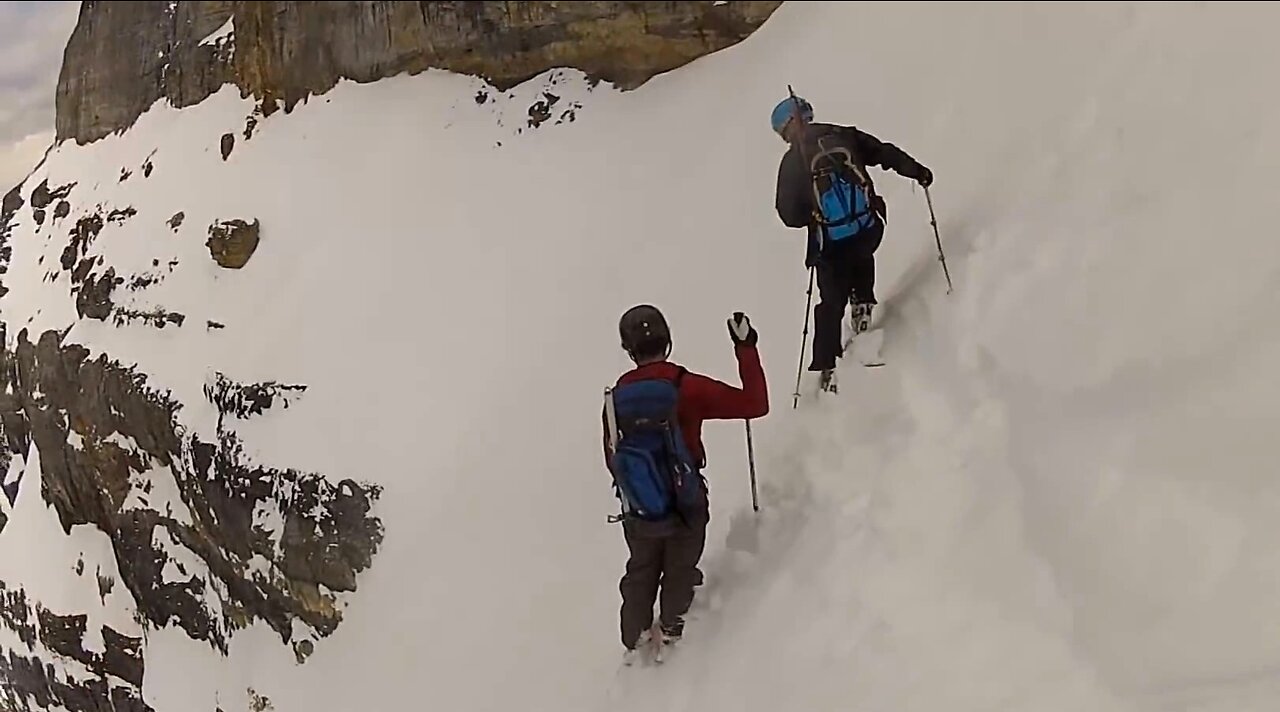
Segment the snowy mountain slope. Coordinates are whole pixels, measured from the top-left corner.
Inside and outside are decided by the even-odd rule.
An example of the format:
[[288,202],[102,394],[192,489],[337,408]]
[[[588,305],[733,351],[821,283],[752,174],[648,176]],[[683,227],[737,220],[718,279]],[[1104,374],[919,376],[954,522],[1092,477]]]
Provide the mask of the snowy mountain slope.
[[[1280,690],[1280,557],[1273,546],[1280,493],[1270,465],[1280,328],[1274,324],[1280,249],[1269,237],[1267,206],[1280,156],[1269,86],[1272,10],[1237,6],[789,4],[747,41],[621,95],[562,71],[478,103],[479,81],[437,72],[339,88],[294,110],[245,125],[253,107],[228,90],[179,113],[155,106],[129,132],[83,147],[60,146],[21,188],[1,306],[8,344],[69,328],[64,339],[132,367],[181,406],[171,417],[196,442],[241,441],[236,467],[264,469],[277,494],[287,469],[382,488],[368,513],[386,533],[348,591],[327,590],[342,618],[326,636],[303,606],[289,618],[289,644],[261,618],[226,628],[227,656],[174,621],[142,628],[134,613],[151,605],[119,582],[103,597],[92,572],[117,580],[135,563],[91,524],[64,533],[39,488],[44,448],[10,464],[24,476],[0,538],[0,579],[56,614],[87,613],[85,649],[106,651],[102,627],[140,640],[141,698],[153,710],[222,708],[331,709],[425,706],[464,710],[783,709],[1233,711],[1269,709]],[[705,591],[683,647],[664,669],[617,672],[617,583],[625,555],[599,450],[599,393],[627,364],[616,343],[616,317],[636,301],[657,302],[673,322],[677,360],[732,381],[734,370],[724,318],[742,308],[758,326],[774,412],[753,426],[763,511],[751,513],[741,423],[708,424],[713,506]],[[789,410],[807,287],[800,233],[782,230],[771,208],[780,143],[768,131],[767,112],[791,83],[826,120],[853,123],[903,147],[936,172],[933,194],[956,293],[946,297],[922,194],[897,176],[877,177],[891,214],[879,280],[888,368],[846,371],[838,400]],[[142,288],[114,287],[106,320],[79,317],[72,276],[59,262],[80,220],[127,209],[81,248],[91,274],[158,278]],[[203,511],[183,503],[188,470],[147,461],[124,511],[170,506],[178,523]],[[232,383],[306,385],[256,417],[233,419],[204,392],[220,372]],[[243,269],[219,268],[206,245],[211,224],[258,220],[260,239]],[[27,646],[13,621],[0,628],[0,648],[49,660],[59,675],[92,680],[94,668],[55,653],[56,635]],[[216,575],[197,549],[156,535],[169,582]],[[252,519],[273,543],[302,514],[286,495],[255,503]],[[51,189],[70,184],[67,215],[37,224],[30,196],[46,178]],[[212,586],[196,601],[213,621],[242,599],[233,587]],[[545,88],[558,96],[552,120],[531,128],[527,110]],[[113,318],[157,308],[184,316],[180,325]],[[258,552],[243,564],[268,575],[289,563]],[[119,436],[95,431],[74,447]],[[236,137],[224,161],[221,136]]]

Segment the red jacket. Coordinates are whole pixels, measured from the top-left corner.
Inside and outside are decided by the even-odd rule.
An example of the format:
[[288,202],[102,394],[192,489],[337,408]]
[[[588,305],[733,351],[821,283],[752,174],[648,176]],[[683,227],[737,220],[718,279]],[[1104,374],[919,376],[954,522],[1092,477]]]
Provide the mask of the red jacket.
[[[700,463],[705,463],[705,449],[701,439],[702,423],[706,420],[728,420],[761,418],[769,412],[769,406],[767,386],[757,347],[737,344],[735,349],[742,388],[735,387],[710,377],[688,371],[682,380],[679,395],[678,419],[692,456]],[[673,380],[680,367],[668,361],[662,361],[640,366],[622,375],[617,381],[618,385],[642,379],[658,377]],[[606,463],[608,458],[608,434],[606,425],[604,440]]]

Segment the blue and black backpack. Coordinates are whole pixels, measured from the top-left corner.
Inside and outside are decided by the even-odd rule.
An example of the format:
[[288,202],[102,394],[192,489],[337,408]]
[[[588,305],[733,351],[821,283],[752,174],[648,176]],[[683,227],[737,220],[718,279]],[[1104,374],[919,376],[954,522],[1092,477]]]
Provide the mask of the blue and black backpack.
[[872,201],[872,182],[849,148],[830,137],[825,136],[818,139],[816,148],[810,155],[810,171],[816,217],[827,241],[835,242],[851,238],[874,226],[879,218]]
[[703,479],[699,463],[695,462],[684,438],[677,417],[680,383],[686,371],[682,368],[673,381],[654,378],[627,383],[605,390],[605,412],[610,446],[609,463],[623,515],[615,519],[635,518],[647,521],[660,521],[677,514],[687,521],[699,503]]

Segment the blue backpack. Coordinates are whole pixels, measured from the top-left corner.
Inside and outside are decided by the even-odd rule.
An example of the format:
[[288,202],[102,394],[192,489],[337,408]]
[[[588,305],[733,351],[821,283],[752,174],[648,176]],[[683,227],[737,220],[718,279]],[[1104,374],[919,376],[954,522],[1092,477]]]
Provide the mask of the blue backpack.
[[870,201],[869,192],[871,181],[854,157],[852,151],[844,145],[827,145],[827,137],[818,139],[818,149],[811,155],[810,164],[814,202],[819,223],[828,241],[846,240],[875,225],[878,217]]
[[685,441],[677,417],[680,382],[686,371],[682,368],[674,380],[650,379],[623,384],[605,391],[605,413],[610,446],[609,464],[615,485],[615,492],[622,504],[622,515],[613,521],[631,517],[647,521],[661,521],[676,513],[687,519],[698,503],[703,480],[699,464],[695,462]]

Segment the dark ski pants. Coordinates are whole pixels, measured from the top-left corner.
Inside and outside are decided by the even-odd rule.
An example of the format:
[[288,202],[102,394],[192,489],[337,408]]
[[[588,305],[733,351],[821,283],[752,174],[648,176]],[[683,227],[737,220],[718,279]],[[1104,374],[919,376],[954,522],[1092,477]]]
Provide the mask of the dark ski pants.
[[698,565],[704,550],[709,517],[704,513],[687,523],[678,518],[656,523],[633,520],[623,522],[624,534],[630,553],[620,585],[622,600],[620,615],[621,641],[628,648],[634,648],[641,633],[653,626],[655,602],[660,605],[660,622],[670,625],[686,614],[692,603],[695,588],[702,580]]
[[841,350],[842,324],[846,309],[850,302],[877,304],[875,293],[875,252],[881,243],[884,227],[882,222],[867,233],[829,245],[816,266],[820,302],[814,307],[814,330],[812,360],[808,370],[817,371],[835,368]]

